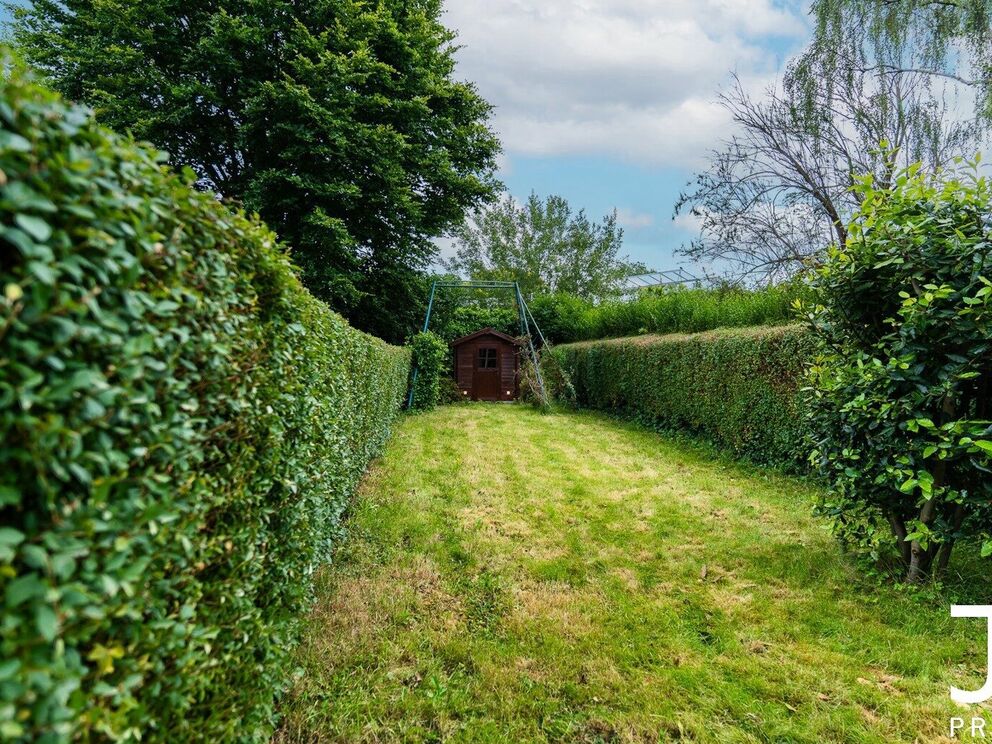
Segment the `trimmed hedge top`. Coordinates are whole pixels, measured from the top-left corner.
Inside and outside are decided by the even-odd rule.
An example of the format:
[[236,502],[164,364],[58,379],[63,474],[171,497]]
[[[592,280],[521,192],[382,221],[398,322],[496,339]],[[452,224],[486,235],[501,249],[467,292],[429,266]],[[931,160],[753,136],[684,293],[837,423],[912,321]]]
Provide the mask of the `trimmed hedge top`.
[[356,331],[303,290],[273,234],[263,225],[190,188],[191,174],[177,175],[162,167],[165,156],[93,125],[85,110],[64,104],[14,65],[0,85],[0,430],[0,738],[38,741],[101,738],[171,741],[265,739],[271,730],[275,694],[283,686],[299,619],[309,605],[311,572],[328,554],[345,502],[368,461],[382,446],[405,389],[410,354]]
[[555,347],[554,353],[560,365],[571,377],[579,404],[632,415],[650,426],[698,434],[730,449],[734,454],[757,462],[799,467],[802,461],[806,430],[801,391],[805,362],[812,358],[813,346],[809,333],[798,325],[715,330],[701,333],[633,337],[585,342]]
[[641,346],[659,344],[715,341],[726,338],[744,339],[749,338],[757,339],[769,336],[777,336],[790,331],[802,331],[804,327],[794,324],[772,326],[752,326],[737,328],[721,328],[691,333],[648,334],[583,341],[565,345],[569,348],[581,348],[596,345],[606,344],[629,345]]

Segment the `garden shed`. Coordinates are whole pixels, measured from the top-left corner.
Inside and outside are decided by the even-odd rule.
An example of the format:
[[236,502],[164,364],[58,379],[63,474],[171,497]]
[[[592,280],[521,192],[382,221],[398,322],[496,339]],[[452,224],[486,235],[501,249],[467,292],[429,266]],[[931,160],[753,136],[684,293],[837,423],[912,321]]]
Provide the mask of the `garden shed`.
[[508,335],[489,327],[451,341],[454,359],[455,381],[463,396],[472,400],[495,401],[505,401],[517,399],[519,392],[519,359],[522,342]]

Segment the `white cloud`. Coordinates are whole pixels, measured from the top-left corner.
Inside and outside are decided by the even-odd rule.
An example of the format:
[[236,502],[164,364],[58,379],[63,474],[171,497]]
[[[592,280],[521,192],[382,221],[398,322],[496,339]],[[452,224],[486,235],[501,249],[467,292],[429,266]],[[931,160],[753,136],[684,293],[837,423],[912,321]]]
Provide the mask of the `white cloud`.
[[503,177],[511,175],[512,171],[512,163],[509,156],[506,152],[501,152],[497,155],[496,162],[496,172],[498,176]]
[[654,224],[654,216],[650,214],[637,212],[627,208],[617,208],[617,220],[621,226],[626,229],[636,229],[648,227]]
[[481,93],[496,107],[494,122],[508,152],[531,154],[606,154],[654,164],[693,165],[725,132],[729,124],[726,114],[714,101],[716,90],[733,69],[750,85],[773,77],[781,61],[767,46],[770,37],[798,40],[806,34],[803,5],[782,6],[773,0],[448,0],[445,21],[459,33],[459,76],[476,82]]
[[433,239],[438,251],[438,260],[434,261],[436,266],[440,267],[440,260],[449,260],[455,257],[457,251],[458,245],[457,241],[453,238],[448,236],[444,236]]
[[677,227],[694,234],[699,232],[702,224],[702,216],[693,214],[688,210],[684,210],[673,217],[673,224]]

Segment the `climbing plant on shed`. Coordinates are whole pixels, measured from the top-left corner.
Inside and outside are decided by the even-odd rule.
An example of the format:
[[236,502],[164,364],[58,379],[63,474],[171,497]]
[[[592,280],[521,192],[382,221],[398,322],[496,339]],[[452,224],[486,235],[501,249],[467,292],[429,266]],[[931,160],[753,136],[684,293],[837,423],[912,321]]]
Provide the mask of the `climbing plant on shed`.
[[821,505],[844,540],[872,558],[883,557],[887,547],[901,560],[907,581],[917,582],[946,568],[954,544],[965,537],[982,541],[984,556],[992,555],[992,426],[989,396],[992,373],[992,192],[988,180],[977,176],[977,163],[935,177],[916,166],[898,174],[888,189],[866,176],[857,184],[863,204],[851,223],[847,244],[833,247],[812,281],[815,298],[805,315],[819,341],[820,353],[810,372],[811,395],[817,433],[814,459],[829,479],[833,489]]

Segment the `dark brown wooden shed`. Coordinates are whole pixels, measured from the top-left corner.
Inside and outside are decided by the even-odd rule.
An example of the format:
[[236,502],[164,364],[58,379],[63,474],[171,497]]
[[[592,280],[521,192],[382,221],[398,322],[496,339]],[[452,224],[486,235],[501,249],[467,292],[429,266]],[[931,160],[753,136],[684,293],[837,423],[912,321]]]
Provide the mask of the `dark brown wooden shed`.
[[455,380],[464,397],[474,400],[493,401],[504,401],[517,399],[519,392],[519,355],[522,342],[490,327],[462,337],[451,342],[454,358]]

